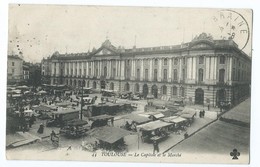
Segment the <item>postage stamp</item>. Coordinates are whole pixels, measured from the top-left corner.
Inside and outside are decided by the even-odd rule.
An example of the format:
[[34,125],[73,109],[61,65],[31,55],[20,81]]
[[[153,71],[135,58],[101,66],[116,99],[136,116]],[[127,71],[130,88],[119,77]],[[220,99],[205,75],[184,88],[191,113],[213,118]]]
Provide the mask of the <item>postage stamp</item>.
[[248,164],[250,157],[250,122],[252,43],[252,27],[253,11],[249,9],[228,9],[145,7],[126,7],[70,5],[47,5],[9,4],[9,10],[6,112],[6,159],[11,160],[74,160],[89,161],[195,163]]

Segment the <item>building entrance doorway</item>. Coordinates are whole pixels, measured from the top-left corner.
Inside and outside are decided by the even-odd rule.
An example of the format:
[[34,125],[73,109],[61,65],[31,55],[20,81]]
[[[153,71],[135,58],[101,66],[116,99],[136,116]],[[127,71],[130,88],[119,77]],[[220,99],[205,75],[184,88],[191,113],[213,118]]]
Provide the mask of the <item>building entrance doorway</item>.
[[197,88],[199,89],[196,89],[195,94],[195,104],[199,104],[200,105],[204,104],[204,92],[201,88]]

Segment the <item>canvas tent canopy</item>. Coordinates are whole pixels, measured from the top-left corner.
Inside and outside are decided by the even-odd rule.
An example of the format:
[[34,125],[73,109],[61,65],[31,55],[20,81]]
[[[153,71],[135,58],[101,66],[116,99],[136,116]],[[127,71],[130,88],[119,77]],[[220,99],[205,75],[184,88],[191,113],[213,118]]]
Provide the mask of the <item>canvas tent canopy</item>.
[[186,120],[186,119],[181,117],[175,116],[170,116],[172,117],[163,118],[162,120],[166,122],[175,123],[185,122]]
[[139,115],[147,117],[153,116],[158,119],[164,117],[164,114],[163,114],[159,112],[145,112],[147,113],[143,113],[139,114]]
[[156,121],[148,122],[148,123],[140,125],[137,126],[138,129],[147,131],[151,131],[161,128],[166,127],[174,124],[172,123],[165,122],[158,120]]
[[127,131],[123,129],[115,127],[103,126],[105,127],[101,127],[95,128],[87,132],[87,134],[99,140],[112,144],[124,137],[128,135],[130,135],[134,132]]
[[129,114],[127,115],[126,115],[123,117],[122,118],[131,120],[132,121],[138,124],[138,125],[141,124],[146,123],[152,121],[150,119],[144,116],[143,116],[136,114]]

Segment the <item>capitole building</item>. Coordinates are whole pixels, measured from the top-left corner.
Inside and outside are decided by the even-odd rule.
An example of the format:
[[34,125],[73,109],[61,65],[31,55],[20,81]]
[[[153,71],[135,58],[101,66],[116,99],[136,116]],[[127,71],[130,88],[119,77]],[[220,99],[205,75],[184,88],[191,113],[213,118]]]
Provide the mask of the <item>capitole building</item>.
[[84,87],[91,87],[94,89],[107,89],[119,92],[128,91],[143,93],[145,97],[148,95],[152,95],[156,98],[167,100],[178,98],[182,98],[185,102],[193,104],[216,106],[222,101],[233,104],[237,104],[242,99],[250,95],[251,73],[251,58],[238,48],[238,46],[232,39],[224,40],[214,40],[211,35],[203,33],[194,38],[191,42],[183,43],[179,45],[139,48],[134,47],[130,49],[126,49],[122,47],[114,47],[109,40],[106,40],[99,49],[95,49],[91,52],[70,54],[60,54],[56,51],[51,57],[51,84],[64,84],[73,87],[78,88],[83,84]]

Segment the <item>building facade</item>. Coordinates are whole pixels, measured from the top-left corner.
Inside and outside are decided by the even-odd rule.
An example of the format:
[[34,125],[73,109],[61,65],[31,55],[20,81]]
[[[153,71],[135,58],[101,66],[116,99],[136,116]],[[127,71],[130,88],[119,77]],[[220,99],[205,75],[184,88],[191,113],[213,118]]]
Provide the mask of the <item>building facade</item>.
[[10,84],[14,84],[19,83],[23,81],[24,74],[23,73],[23,59],[21,58],[17,55],[8,55],[7,66],[7,83]]
[[48,58],[44,58],[41,62],[41,68],[42,82],[46,84],[50,84],[51,82],[51,60],[49,56]]
[[121,92],[124,91],[141,92],[146,96],[151,93],[155,98],[166,99],[182,98],[188,103],[195,104],[216,106],[222,101],[234,104],[239,103],[240,99],[249,96],[251,79],[251,58],[241,51],[233,40],[215,40],[209,35],[203,33],[194,38],[191,42],[179,45],[144,48],[139,48],[125,49],[121,47],[117,48],[111,44],[109,40],[106,40],[99,49],[87,53],[67,54],[60,54],[57,52],[51,56],[51,84],[65,84],[74,87],[80,87],[81,84],[86,87],[91,87],[95,89],[108,89]]

